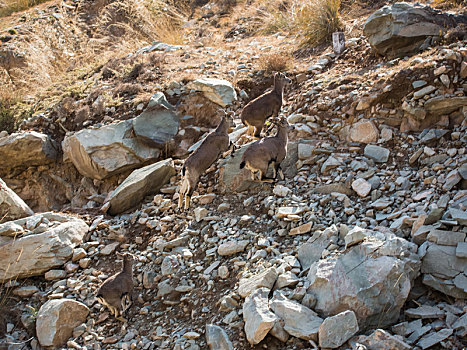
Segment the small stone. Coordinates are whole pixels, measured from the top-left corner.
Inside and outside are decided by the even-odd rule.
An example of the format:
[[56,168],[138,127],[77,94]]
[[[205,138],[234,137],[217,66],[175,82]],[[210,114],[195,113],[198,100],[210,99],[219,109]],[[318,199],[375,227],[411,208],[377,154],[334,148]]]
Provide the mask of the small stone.
[[75,248],[73,251],[72,262],[75,262],[87,256],[87,255],[86,251],[82,248]]
[[436,89],[434,86],[430,85],[429,85],[415,92],[414,93],[414,98],[417,99],[422,98],[422,97],[435,91]]
[[460,242],[457,244],[456,251],[456,257],[461,258],[467,258],[467,242]]
[[232,350],[234,349],[233,345],[229,339],[227,333],[220,327],[216,325],[210,324],[206,324],[206,341],[208,346],[210,350]]
[[113,243],[106,245],[100,252],[101,255],[103,255],[107,256],[113,253],[116,249],[119,246],[120,242],[113,242]]
[[359,329],[356,316],[353,311],[348,310],[331,317],[326,318],[320,326],[318,335],[319,341],[319,346],[323,348],[329,348],[333,349],[341,346],[356,333],[357,333]]
[[199,333],[192,331],[188,332],[186,332],[183,336],[184,338],[191,339],[196,339],[200,337],[201,335]]
[[409,317],[414,318],[419,318],[423,319],[428,318],[438,318],[443,317],[445,313],[437,307],[425,305],[422,306],[417,308],[413,308],[405,310],[405,314]]
[[446,176],[446,180],[443,186],[443,188],[445,191],[449,191],[450,190],[460,182],[462,178],[457,170],[453,170]]
[[46,272],[44,276],[46,280],[50,281],[53,280],[61,279],[66,278],[67,273],[63,270],[48,270],[50,271]]
[[371,185],[369,182],[362,178],[360,178],[352,182],[352,188],[361,198],[366,197],[371,191]]
[[297,235],[304,234],[310,232],[313,225],[313,222],[309,222],[307,223],[306,223],[297,227],[292,228],[289,232],[289,235]]
[[271,267],[258,274],[248,278],[241,278],[239,284],[238,293],[244,298],[252,292],[260,287],[264,287],[271,290],[273,286],[277,279],[278,274],[275,268]]
[[282,185],[276,185],[273,190],[273,193],[278,196],[280,197],[284,197],[288,195],[291,190],[288,188]]
[[450,214],[452,219],[457,221],[459,225],[467,225],[467,211],[463,210],[456,209],[454,208],[450,208],[449,211]]
[[435,333],[431,333],[427,335],[420,339],[420,340],[417,344],[418,347],[419,345],[422,349],[426,349],[442,341],[448,337],[453,333],[453,329],[443,329]]
[[227,266],[223,265],[218,267],[218,275],[221,279],[225,279],[228,278],[229,274],[229,270]]
[[350,129],[350,140],[354,142],[366,143],[377,142],[379,135],[379,131],[375,124],[370,120],[363,119],[353,125]]
[[222,244],[218,247],[217,251],[219,255],[223,256],[227,256],[235,254],[239,252],[243,251],[250,242],[247,240],[240,240],[238,241],[229,241]]
[[209,213],[207,209],[202,207],[198,207],[194,209],[194,213],[196,221],[199,222],[205,218],[208,214]]
[[17,288],[13,290],[13,294],[19,296],[23,298],[29,297],[38,292],[40,290],[35,286],[22,286],[24,287]]
[[275,289],[281,289],[287,287],[294,286],[299,282],[299,278],[293,273],[291,271],[287,271],[287,272],[280,274],[277,279],[275,286],[274,285]]
[[364,155],[369,158],[373,159],[376,162],[380,163],[384,163],[388,161],[390,152],[388,149],[379,146],[373,145],[367,145],[364,150]]

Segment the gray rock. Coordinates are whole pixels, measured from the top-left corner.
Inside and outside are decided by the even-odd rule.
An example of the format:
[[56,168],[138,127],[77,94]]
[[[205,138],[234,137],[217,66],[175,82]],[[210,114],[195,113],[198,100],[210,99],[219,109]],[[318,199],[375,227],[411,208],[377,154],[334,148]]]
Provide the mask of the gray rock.
[[271,267],[255,275],[248,278],[244,278],[240,279],[239,284],[238,293],[244,298],[251,294],[255,290],[259,288],[264,287],[271,290],[273,286],[277,279],[278,274],[275,268]]
[[456,27],[456,20],[452,15],[444,14],[439,11],[425,5],[400,2],[394,4],[388,5],[381,8],[368,17],[364,24],[363,32],[376,52],[382,55],[390,57],[399,57],[415,53],[422,49],[423,45],[428,37],[437,37],[443,34],[450,27]]
[[178,50],[182,48],[182,46],[180,45],[173,45],[165,43],[161,41],[155,41],[150,45],[142,48],[137,51],[136,53],[148,53],[154,51],[159,51],[170,52]]
[[13,191],[6,185],[4,181],[0,177],[0,222],[22,218],[28,216],[35,214],[24,201]]
[[414,98],[417,99],[424,97],[424,96],[429,94],[435,91],[436,89],[434,86],[430,85],[427,86],[415,92],[414,93]]
[[373,145],[367,145],[364,150],[364,155],[369,158],[373,159],[376,162],[380,163],[384,163],[388,161],[390,152],[388,149],[379,146]]
[[285,324],[283,320],[278,320],[280,321],[277,321],[272,329],[271,329],[269,333],[273,336],[285,343],[286,342],[287,342],[290,336],[285,330],[284,327]]
[[449,191],[450,190],[460,182],[462,178],[461,177],[458,171],[456,169],[454,170],[453,170],[447,174],[445,184],[444,182],[443,188],[445,191]]
[[467,242],[459,242],[456,247],[456,257],[461,258],[467,258]]
[[119,173],[136,168],[147,162],[157,160],[160,154],[160,150],[140,142],[133,134],[132,120],[127,120],[115,124],[107,125],[97,129],[84,129],[71,135],[67,135],[64,140],[62,145],[65,158],[70,159],[80,173],[84,176],[100,180]]
[[300,160],[304,160],[308,159],[312,157],[313,151],[315,148],[315,146],[311,144],[305,143],[299,143],[298,146],[298,159]]
[[56,146],[49,136],[33,131],[27,131],[29,132],[15,133],[0,139],[0,159],[2,159],[2,169],[21,167],[38,166],[48,164],[56,160],[57,156]]
[[171,106],[165,98],[164,93],[158,92],[152,96],[146,109],[137,117],[132,120],[134,133],[138,137],[150,144],[157,146],[161,146],[172,139],[177,134],[179,126],[179,118],[173,111],[173,106]]
[[329,239],[333,236],[337,235],[337,226],[332,226],[322,231],[318,231],[314,232],[313,236],[308,239],[307,242],[301,245],[298,250],[298,258],[303,269],[309,268],[312,264],[320,259],[325,248],[326,249],[329,243]]
[[291,335],[306,340],[317,340],[319,328],[323,321],[315,312],[303,305],[289,299],[280,293],[275,292],[273,298],[270,302],[270,307],[278,317],[284,321],[284,330]]
[[[425,129],[419,136],[421,145],[422,144],[429,144],[434,142],[440,139],[448,132],[447,130],[439,129]],[[442,155],[446,158],[448,156],[444,155]]]
[[231,83],[225,80],[210,78],[201,78],[193,81],[188,84],[187,88],[202,92],[205,96],[207,98],[213,102],[223,107],[230,105],[237,100],[237,96],[236,92]]
[[250,242],[249,240],[231,240],[221,244],[218,248],[217,251],[220,256],[226,256],[233,255],[239,252],[243,251]]
[[226,332],[220,327],[216,325],[210,324],[206,324],[206,341],[208,346],[210,350],[233,350],[234,348]]
[[436,306],[422,305],[422,306],[405,310],[405,314],[409,317],[414,318],[419,318],[423,319],[428,318],[440,318],[442,317],[446,314]]
[[321,173],[326,174],[328,174],[331,170],[340,166],[344,164],[339,160],[333,157],[334,156],[329,156],[327,160],[322,164],[321,169]]
[[277,279],[275,286],[276,289],[280,289],[291,286],[295,286],[299,281],[298,277],[293,273],[291,271],[287,271],[287,272],[280,274]]
[[278,320],[277,316],[269,310],[268,299],[268,295],[270,291],[268,288],[259,288],[253,292],[250,296],[246,297],[243,307],[243,316],[245,323],[245,327],[244,327],[247,339],[250,344],[257,344],[262,341],[269,331]]
[[36,320],[36,331],[39,342],[43,347],[59,347],[65,344],[68,339],[72,336],[74,328],[85,322],[89,312],[89,310],[87,306],[79,302],[69,299],[56,299],[47,301],[39,310]]
[[322,315],[331,316],[343,310],[351,310],[355,312],[361,329],[366,329],[371,327],[392,324],[399,316],[400,310],[404,304],[410,290],[412,282],[418,274],[420,263],[416,245],[389,233],[374,232],[371,240],[367,240],[347,250],[343,254],[322,259],[312,264],[307,277],[310,284],[308,292],[316,297],[317,303],[314,309]]
[[465,313],[453,324],[452,329],[454,329],[455,330],[457,335],[461,337],[465,337],[467,334],[467,313]]
[[422,349],[426,349],[442,341],[448,337],[453,333],[453,329],[443,329],[435,333],[431,333],[423,337],[417,344],[417,346],[421,347]]
[[451,113],[455,111],[464,106],[467,106],[467,96],[437,96],[427,100],[424,105],[425,110],[429,113],[435,116],[446,115]]
[[452,219],[457,221],[459,225],[467,225],[467,211],[454,208],[450,208],[449,211],[450,214]]
[[[71,258],[73,253],[73,248],[81,243],[84,236],[88,231],[88,227],[84,221],[73,216],[53,213],[42,213],[29,217],[12,221],[16,224],[25,228],[23,235],[14,237],[6,237],[2,236],[2,243],[0,249],[0,281],[5,281],[16,278],[20,278],[40,275],[49,270],[55,267],[61,266]],[[55,225],[40,233],[34,233],[26,229],[27,223],[33,221],[38,225],[41,221],[46,219],[52,221],[58,221]]]
[[457,246],[458,242],[464,242],[466,237],[466,233],[462,232],[448,231],[434,229],[429,232],[427,237],[428,241],[436,243],[439,245]]
[[115,215],[124,212],[124,211],[133,207],[140,203],[146,195],[153,194],[159,191],[161,187],[165,185],[175,173],[173,160],[170,158],[144,167],[133,171],[110,195],[107,201],[109,203],[108,214]]
[[329,348],[333,349],[341,346],[356,333],[357,333],[359,329],[356,316],[354,312],[348,310],[331,317],[326,318],[320,326],[318,335],[319,341],[319,346],[323,348]]
[[460,288],[455,285],[454,280],[457,276],[464,273],[466,264],[464,259],[456,256],[456,246],[447,246],[435,244],[436,243],[426,242],[419,248],[419,254],[422,259],[421,271],[423,275],[423,283],[439,291],[456,298],[467,298],[467,292]]

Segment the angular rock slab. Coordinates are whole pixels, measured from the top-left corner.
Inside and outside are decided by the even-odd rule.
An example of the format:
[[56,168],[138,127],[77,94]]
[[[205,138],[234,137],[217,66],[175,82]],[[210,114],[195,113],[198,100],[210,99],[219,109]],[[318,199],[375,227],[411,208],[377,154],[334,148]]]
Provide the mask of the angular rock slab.
[[219,326],[211,324],[206,324],[206,341],[208,346],[210,350],[234,350],[233,345],[224,329]]
[[146,109],[137,117],[132,120],[133,124],[133,128],[136,136],[144,141],[157,146],[161,146],[172,139],[177,134],[179,126],[179,118],[173,111],[173,106],[170,105],[166,99],[163,93],[159,92],[152,96]]
[[422,260],[421,271],[423,275],[422,283],[455,298],[467,298],[467,279],[465,271],[467,271],[467,260],[456,256],[456,252],[457,246],[450,246],[440,245],[429,242],[425,242],[420,247],[418,252]]
[[260,287],[264,287],[271,290],[278,277],[278,271],[273,267],[271,267],[259,273],[248,278],[242,278],[239,283],[238,292],[244,298],[251,294],[255,290]]
[[284,321],[284,330],[291,335],[306,340],[312,340],[316,341],[318,337],[319,328],[323,320],[313,311],[307,307],[295,301],[290,300],[279,292],[275,292],[273,298],[270,302],[270,306],[274,313],[277,316]]
[[385,6],[381,8],[368,17],[364,24],[363,31],[364,35],[368,38],[370,44],[378,54],[390,57],[398,57],[413,54],[419,51],[422,47],[427,37],[439,36],[446,32],[448,28],[456,26],[456,19],[451,15],[445,14],[428,6],[417,4],[412,4],[403,2],[399,2],[394,4]]
[[341,255],[319,260],[311,265],[307,278],[311,282],[307,292],[311,294],[318,300],[314,309],[324,316],[331,316],[350,309],[355,312],[361,329],[366,329],[374,326],[391,324],[399,317],[399,313],[410,291],[412,282],[419,273],[420,265],[420,259],[416,252],[418,246],[392,234],[382,234],[387,238],[380,240],[381,232],[375,232],[374,237],[351,248]]
[[43,347],[58,347],[64,345],[68,339],[72,336],[74,328],[85,322],[89,312],[88,307],[82,303],[69,299],[54,299],[46,302],[39,310],[36,321],[36,331],[39,342]]
[[360,343],[367,347],[367,349],[372,350],[409,350],[413,349],[411,346],[401,340],[397,337],[392,335],[386,331],[382,329],[376,329],[373,333],[368,336],[359,336],[357,339],[358,343]]
[[13,191],[8,187],[4,181],[0,177],[0,222],[9,220],[13,220],[21,218],[28,216],[35,214],[28,205]]
[[377,141],[379,136],[379,131],[375,124],[370,120],[361,120],[353,125],[350,129],[349,133],[349,137],[351,141],[364,143],[368,144]]
[[57,151],[53,141],[47,135],[33,131],[18,133],[14,133],[6,137],[0,139],[0,159],[2,159],[2,168],[6,169],[11,168],[20,167],[37,166],[47,164],[56,160],[57,155]]
[[139,204],[143,200],[146,195],[153,194],[160,190],[161,187],[166,184],[175,173],[175,170],[173,160],[170,158],[165,160],[155,163],[133,171],[110,195],[107,201],[109,204],[108,213],[112,215],[116,215]]
[[334,316],[326,318],[320,326],[319,331],[319,346],[323,348],[332,348],[330,349],[338,348],[354,335],[359,329],[356,316],[353,311],[348,310]]
[[243,316],[245,323],[245,327],[244,327],[247,339],[250,344],[257,344],[262,341],[269,331],[274,327],[275,323],[279,320],[277,316],[269,310],[268,299],[269,289],[265,288],[259,288],[246,298],[243,307]]
[[236,92],[231,83],[225,80],[220,79],[208,78],[201,78],[193,81],[188,84],[186,88],[192,89],[196,91],[203,92],[204,96],[213,102],[223,107],[230,105],[237,100],[237,96]]
[[[53,268],[61,266],[71,258],[73,254],[73,248],[82,242],[84,236],[88,231],[88,225],[82,220],[75,217],[56,213],[42,213],[26,218],[20,219],[4,224],[0,224],[0,231],[2,231],[2,226],[8,224],[13,223],[24,228],[23,234],[15,237],[0,236],[0,281],[3,282],[12,279],[40,275]],[[56,225],[42,230],[39,226],[41,221],[46,221],[52,222],[57,221]],[[29,226],[33,231],[28,230]]]
[[[219,167],[220,170],[219,175],[219,184],[222,190],[228,192],[240,192],[257,187],[261,186],[260,182],[251,181],[251,175],[249,170],[240,168],[241,159],[247,148],[250,144],[246,144],[236,150],[233,157],[230,155],[221,161]],[[286,158],[282,161],[281,166],[282,169],[286,178],[293,178],[297,173],[296,163],[298,159],[298,143],[292,142],[288,142],[287,153]],[[268,176],[272,176],[272,168],[269,166]],[[280,179],[279,174],[277,179]]]
[[133,136],[133,124],[132,120],[127,120],[115,124],[107,125],[97,129],[84,129],[71,135],[66,136],[63,142],[63,151],[65,157],[71,160],[81,175],[91,178],[101,180],[124,171],[136,168],[147,162],[158,159],[161,151],[141,142]]

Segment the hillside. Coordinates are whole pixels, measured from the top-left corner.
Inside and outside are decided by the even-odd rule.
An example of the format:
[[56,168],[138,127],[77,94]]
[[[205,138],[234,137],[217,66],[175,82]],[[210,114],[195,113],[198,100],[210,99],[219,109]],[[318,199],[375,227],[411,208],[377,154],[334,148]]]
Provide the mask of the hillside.
[[[464,349],[467,345],[467,156],[466,152],[467,108],[467,14],[464,1],[436,1],[431,4],[324,0],[111,1],[76,0],[15,3],[0,0],[0,262],[0,349],[263,349]],[[281,114],[289,123],[287,155],[281,166],[286,177],[270,184],[251,181],[249,170],[238,167],[252,138],[240,118],[241,110],[250,101],[273,88],[275,72],[284,72],[291,82],[285,86]],[[180,174],[185,159],[220,121],[224,111],[236,121],[229,137],[237,149],[222,155],[201,177],[188,210],[178,209]],[[121,259],[116,252],[134,254],[132,304],[121,323],[95,298],[102,281],[120,270]],[[345,51],[334,51],[331,34],[338,30],[345,34]],[[268,122],[262,136],[275,135],[278,128]]]

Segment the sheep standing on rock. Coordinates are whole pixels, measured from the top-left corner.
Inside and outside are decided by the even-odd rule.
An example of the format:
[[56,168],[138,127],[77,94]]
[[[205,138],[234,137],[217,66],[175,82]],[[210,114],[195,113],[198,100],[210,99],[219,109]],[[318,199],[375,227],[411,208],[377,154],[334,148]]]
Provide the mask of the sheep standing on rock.
[[[288,134],[289,125],[286,119],[282,117],[277,124],[278,129],[276,135],[271,137],[266,137],[251,144],[244,152],[240,166],[240,169],[246,168],[251,171],[251,177],[253,181],[256,181],[256,173],[259,173],[258,176],[259,181],[264,182],[273,182],[276,178],[278,172],[280,175],[282,180],[284,179],[284,175],[280,166],[287,154]],[[270,163],[273,165],[273,177],[271,178],[265,177]]]
[[99,288],[96,295],[97,300],[102,304],[108,307],[109,309],[116,318],[122,322],[126,322],[122,315],[132,304],[132,293],[134,285],[133,282],[133,268],[134,256],[128,253],[122,254],[118,253],[116,254],[123,257],[123,265],[121,271],[106,279]]
[[233,118],[228,115],[224,115],[218,127],[207,136],[199,147],[186,159],[181,171],[182,179],[180,187],[178,206],[180,210],[184,206],[185,211],[189,208],[191,197],[197,186],[200,177],[222,154],[228,150],[231,145],[228,134],[230,129],[234,127]]
[[285,84],[292,81],[282,73],[275,73],[274,78],[274,88],[270,91],[263,94],[248,103],[243,109],[241,113],[241,119],[244,125],[249,127],[248,131],[250,135],[259,138],[262,129],[266,119],[270,117],[277,118],[281,109],[283,101],[283,93]]

